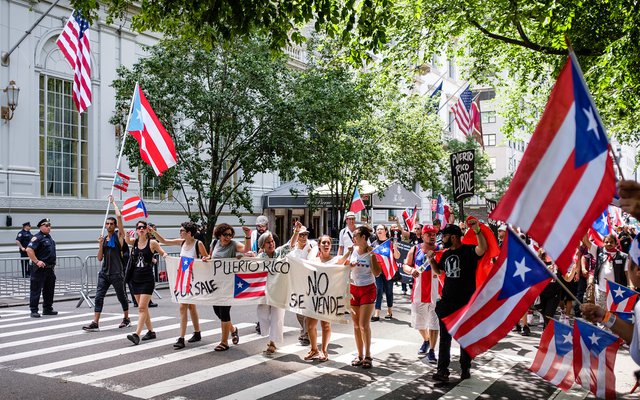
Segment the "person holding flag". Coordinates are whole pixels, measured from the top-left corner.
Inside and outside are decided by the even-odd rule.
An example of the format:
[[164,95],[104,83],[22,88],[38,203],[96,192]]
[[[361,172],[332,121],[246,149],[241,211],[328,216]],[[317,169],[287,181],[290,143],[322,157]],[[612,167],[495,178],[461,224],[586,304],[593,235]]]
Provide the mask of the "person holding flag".
[[[444,382],[449,380],[450,349],[452,337],[443,321],[443,319],[467,304],[474,293],[476,288],[476,272],[479,260],[487,250],[487,242],[477,220],[471,219],[467,221],[469,228],[476,234],[478,244],[475,246],[462,243],[463,232],[458,225],[448,224],[442,231],[443,246],[446,250],[438,262],[436,259],[436,252],[430,250],[426,254],[432,269],[437,274],[445,274],[441,298],[436,304],[436,313],[439,317],[440,333],[439,355],[437,371],[433,376],[434,380]],[[461,366],[461,380],[470,378],[471,357],[465,350],[461,348],[460,362]]]
[[[177,279],[175,291],[190,292],[191,280],[192,275],[193,261],[197,259],[208,257],[208,253],[204,244],[195,238],[198,228],[194,222],[190,221],[182,222],[179,232],[180,237],[175,239],[166,239],[153,228],[150,229],[152,234],[161,244],[171,246],[180,246],[180,263],[178,277],[182,277],[182,279]],[[195,304],[179,303],[180,321],[180,335],[173,347],[176,349],[181,349],[185,347],[185,338],[187,323],[187,311],[190,315],[194,330],[192,337],[187,341],[190,343],[201,341],[201,332],[198,313]],[[177,287],[179,283],[182,283],[181,287]]]
[[[383,293],[386,298],[387,309],[387,315],[384,319],[391,319],[393,315],[393,281],[386,278],[384,274],[380,274],[376,279],[376,298],[374,314],[371,319],[372,322],[376,322],[380,320],[380,315],[382,303]],[[389,232],[384,224],[377,225],[375,233],[376,239],[371,242],[371,246],[375,249],[389,239]],[[394,247],[394,253],[399,253],[395,245]]]

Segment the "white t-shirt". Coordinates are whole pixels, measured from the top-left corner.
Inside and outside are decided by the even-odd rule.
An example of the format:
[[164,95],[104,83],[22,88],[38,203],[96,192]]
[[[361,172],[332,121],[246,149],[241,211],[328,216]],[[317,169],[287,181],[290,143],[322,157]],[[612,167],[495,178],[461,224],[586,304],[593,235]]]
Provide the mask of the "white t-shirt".
[[[611,280],[609,281],[615,282],[615,277],[613,269],[613,263],[608,261],[603,262],[600,270],[600,274],[598,278],[598,290],[602,292],[606,292],[606,280]],[[628,265],[626,262],[624,270],[626,272],[628,269]]]
[[300,249],[296,246],[287,254],[289,254],[302,259],[310,259],[316,256],[318,251],[317,245],[315,241],[309,240],[304,248]]
[[[340,231],[339,236],[339,246],[344,247],[342,248],[346,249],[353,246],[353,232],[354,234],[356,228],[352,231],[351,232],[347,226]],[[344,254],[344,250],[343,251],[343,255]]]
[[371,270],[371,260],[372,254],[370,253],[360,256],[357,252],[355,248],[350,259],[350,263],[357,263],[356,267],[352,267],[350,273],[351,283],[355,286],[366,286],[375,283],[375,278]]

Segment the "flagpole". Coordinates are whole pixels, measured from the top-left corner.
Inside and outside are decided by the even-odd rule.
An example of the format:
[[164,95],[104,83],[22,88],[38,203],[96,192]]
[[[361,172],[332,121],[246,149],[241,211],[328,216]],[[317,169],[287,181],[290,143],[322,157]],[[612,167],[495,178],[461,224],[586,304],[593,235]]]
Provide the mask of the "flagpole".
[[[467,86],[469,86],[469,81],[466,82],[454,92],[450,98],[454,98],[459,91],[460,93],[460,90]],[[450,99],[446,99],[448,100],[443,104],[444,105],[438,108],[437,113],[439,113],[442,109],[442,108],[448,104]]]
[[[104,236],[104,227],[106,223],[110,209],[110,200],[113,196],[115,179],[120,168],[121,162],[122,157],[126,141],[129,123],[131,117],[133,106],[133,96],[132,98],[125,128],[117,162],[112,183],[107,206],[100,236]],[[134,90],[134,97],[138,87],[138,83],[137,81]]]

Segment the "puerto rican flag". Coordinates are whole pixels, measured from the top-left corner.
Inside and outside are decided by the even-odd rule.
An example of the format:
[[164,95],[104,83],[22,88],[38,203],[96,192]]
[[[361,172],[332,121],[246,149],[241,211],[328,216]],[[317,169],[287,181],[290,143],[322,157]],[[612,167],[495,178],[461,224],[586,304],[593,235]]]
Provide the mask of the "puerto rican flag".
[[366,208],[357,188],[355,188],[355,190],[350,207],[349,211],[352,212],[357,213],[365,209]]
[[398,270],[397,264],[393,255],[393,243],[390,238],[375,248],[372,252],[381,268],[384,275],[387,280],[391,280],[395,274]]
[[132,100],[131,114],[127,124],[127,129],[138,142],[140,147],[140,154],[142,159],[154,169],[155,173],[159,176],[167,169],[177,164],[176,152],[173,141],[159,120],[138,84],[136,83]]
[[[419,278],[414,278],[414,283],[411,295],[411,302],[424,303],[430,303],[435,304],[441,296],[444,282],[445,274],[438,275],[434,273],[425,255],[422,266],[415,265],[415,268],[420,272]],[[444,251],[436,251],[436,261],[438,263]],[[414,259],[414,264],[415,264],[415,260],[422,251],[418,245]]]
[[551,319],[547,325],[541,337],[540,344],[532,365],[529,369],[544,379],[558,387],[564,391],[568,391],[572,386],[574,382],[573,361],[573,338],[572,327]]
[[635,325],[635,316],[633,311],[631,312],[614,312],[616,316],[623,320],[627,322]]
[[469,354],[474,357],[489,349],[506,336],[517,322],[525,313],[552,278],[545,265],[519,237],[508,227],[508,232],[497,260],[484,283],[478,287],[467,305],[443,319],[448,331]]
[[234,285],[234,298],[240,299],[241,298],[249,298],[265,296],[265,292],[268,274],[267,270],[264,272],[235,274]]
[[509,188],[490,216],[491,219],[505,221],[519,227],[535,240],[555,261],[562,273],[566,273],[571,263],[575,247],[593,222],[612,200],[615,192],[615,177],[608,138],[597,111],[588,91],[575,56],[571,55],[564,66],[552,91],[546,108]]
[[148,216],[147,210],[143,201],[139,196],[134,196],[127,199],[124,203],[121,211],[125,221],[132,220],[138,218],[147,218]]
[[603,212],[593,223],[588,232],[589,239],[595,244],[600,247],[604,246],[603,240],[606,235],[613,233],[613,230],[610,223],[609,212],[607,206]]
[[193,258],[181,256],[180,263],[178,267],[175,288],[174,286],[174,291],[183,295],[191,293],[192,267],[193,269],[194,260]]
[[609,311],[618,312],[631,312],[633,309],[638,299],[638,293],[624,286],[606,279],[606,303]]
[[608,210],[609,208],[610,221],[612,226],[615,227],[620,226],[624,226],[625,224],[622,217],[622,212],[621,208],[613,205],[609,205]]
[[114,182],[113,187],[114,187],[124,192],[127,192],[128,186],[130,181],[130,177],[118,171],[114,177]]
[[411,231],[414,229],[417,219],[418,213],[417,208],[417,204],[413,209],[407,208],[403,210],[402,214],[403,220],[404,220],[408,230]]
[[574,321],[573,338],[574,347],[573,354],[574,360],[573,365],[576,382],[599,398],[616,399],[614,366],[618,349],[622,343],[619,338],[587,322],[577,319]]
[[448,221],[445,214],[445,201],[444,197],[442,194],[438,195],[436,209],[436,214],[435,219],[440,220],[442,230],[447,225]]

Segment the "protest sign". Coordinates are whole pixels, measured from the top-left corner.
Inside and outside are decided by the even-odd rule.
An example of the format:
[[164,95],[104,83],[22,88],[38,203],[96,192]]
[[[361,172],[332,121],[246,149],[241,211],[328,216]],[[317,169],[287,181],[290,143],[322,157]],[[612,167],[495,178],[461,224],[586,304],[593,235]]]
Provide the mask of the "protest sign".
[[473,196],[475,193],[474,174],[475,162],[475,154],[474,150],[465,150],[450,155],[450,160],[454,197],[454,201],[457,202]]

